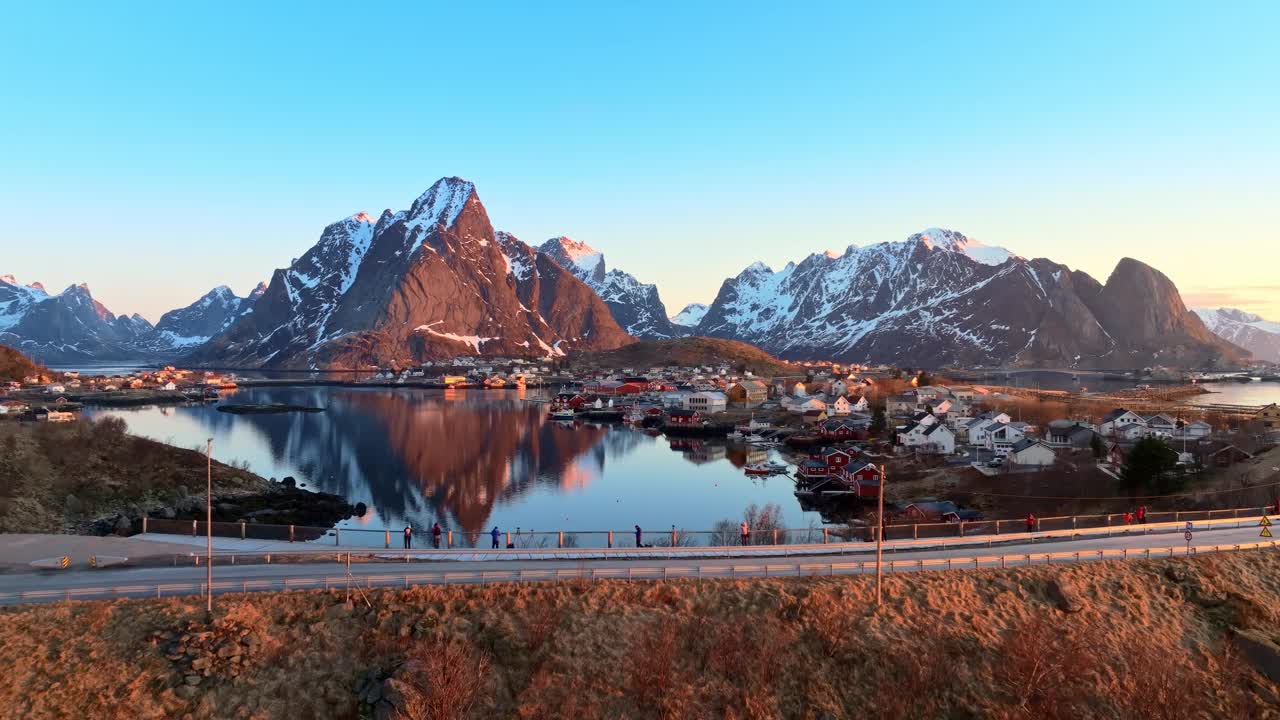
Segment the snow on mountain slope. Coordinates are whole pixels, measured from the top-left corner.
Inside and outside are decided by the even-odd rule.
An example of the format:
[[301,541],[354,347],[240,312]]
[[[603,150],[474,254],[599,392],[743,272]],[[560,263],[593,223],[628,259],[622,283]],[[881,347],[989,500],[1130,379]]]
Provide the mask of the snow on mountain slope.
[[920,240],[930,247],[942,249],[963,254],[982,264],[989,265],[1000,265],[1015,255],[1002,247],[989,246],[953,230],[937,228],[930,228],[912,236],[907,241]]
[[695,327],[699,324],[709,308],[708,304],[696,303],[691,303],[684,308],[678,313],[670,318],[672,324],[686,328],[691,328]]
[[1280,323],[1268,321],[1255,314],[1232,308],[1196,308],[1192,310],[1201,318],[1207,328],[1216,335],[1251,352],[1255,359],[1276,363],[1280,363]]
[[[744,340],[785,358],[866,360],[930,366],[992,364],[1107,365],[1121,367],[1150,364],[1192,364],[1239,356],[1239,350],[1211,337],[1180,304],[1167,299],[1168,279],[1135,261],[1121,262],[1124,272],[1106,286],[1046,259],[1026,260],[999,249],[984,249],[954,231],[928,230],[901,241],[849,248],[842,254],[816,253],[776,271],[757,262],[726,282],[694,332],[699,335]],[[1098,303],[1117,328],[1131,321],[1161,327],[1165,343],[1132,344],[1117,332],[1109,332],[1089,305],[1103,292],[1121,293],[1121,285],[1149,287],[1154,300]]]
[[670,338],[680,334],[670,321],[655,285],[642,283],[630,274],[617,269],[607,269],[603,254],[585,243],[562,236],[545,241],[537,250],[585,282],[608,306],[614,318],[629,334],[646,339]]
[[194,347],[206,342],[213,336],[229,327],[234,321],[249,311],[253,305],[266,289],[266,283],[260,283],[246,298],[237,297],[226,285],[214,288],[189,306],[166,312],[155,326],[157,336],[153,342],[153,347],[157,352],[174,351]]
[[574,349],[606,349],[633,341],[613,320],[607,306],[580,279],[506,233],[496,233],[472,183],[453,176],[439,180],[404,212],[384,211],[376,223],[363,212],[328,226],[314,247],[286,268],[277,270],[263,295],[248,312],[189,356],[191,362],[242,366],[344,368],[403,365],[472,354],[543,357]]
[[93,297],[86,284],[73,285],[56,294],[50,295],[38,283],[22,287],[9,275],[0,279],[0,344],[11,346],[43,363],[59,364],[101,360],[136,360],[145,353],[143,346],[155,333],[150,323],[138,315],[116,316]]
[[0,331],[6,330],[19,322],[33,305],[48,299],[49,295],[38,283],[26,286],[20,285],[13,275],[5,275],[0,278]]

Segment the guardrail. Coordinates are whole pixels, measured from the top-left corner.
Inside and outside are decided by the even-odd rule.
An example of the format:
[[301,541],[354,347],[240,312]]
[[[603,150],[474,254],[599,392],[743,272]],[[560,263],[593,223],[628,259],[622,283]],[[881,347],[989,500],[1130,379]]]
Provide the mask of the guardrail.
[[[600,580],[640,581],[807,577],[874,574],[875,561],[812,563],[738,563],[679,566],[641,566],[622,568],[567,568],[447,571],[324,576],[314,577],[213,581],[213,593],[359,588],[408,588],[419,585],[483,584],[505,582],[594,582]],[[884,560],[883,568],[888,574],[937,570],[971,570],[1112,559],[1149,559],[1280,547],[1276,541],[1243,544],[1165,547],[1140,549],[1115,548],[1073,552],[1024,553],[940,559]],[[205,593],[207,585],[201,581],[38,590],[0,593],[0,604],[79,599],[180,596]]]
[[[700,531],[675,529],[642,531],[642,545],[658,547],[712,547],[810,544],[832,544],[873,539],[874,528],[816,527],[796,529],[753,529],[745,544],[736,530]],[[402,530],[387,529],[333,528],[241,522],[212,522],[212,536],[217,537],[290,542],[356,548],[403,548]],[[1231,509],[1158,512],[1148,512],[1146,524],[1125,523],[1124,514],[1059,516],[1035,519],[1036,532],[1101,528],[1141,528],[1147,525],[1239,519],[1267,514],[1269,506]],[[634,530],[538,531],[519,529],[500,533],[498,549],[537,550],[551,548],[635,548]],[[885,528],[885,540],[961,537],[980,535],[1027,534],[1026,519],[1003,519],[936,523],[890,523]],[[413,549],[470,549],[493,548],[490,532],[443,531],[437,547],[429,530],[415,528],[412,540]],[[205,521],[144,518],[134,524],[140,532],[203,537],[206,533]]]

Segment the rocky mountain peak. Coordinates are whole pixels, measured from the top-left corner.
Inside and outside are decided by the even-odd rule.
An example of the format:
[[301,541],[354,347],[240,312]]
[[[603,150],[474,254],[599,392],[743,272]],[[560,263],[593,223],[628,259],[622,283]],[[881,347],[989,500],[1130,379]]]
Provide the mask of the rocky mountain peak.
[[435,225],[452,226],[469,202],[478,200],[473,183],[457,177],[446,177],[437,181],[425,192],[415,200],[407,214],[406,221],[410,229],[424,228]]
[[1013,257],[1013,253],[1003,248],[988,246],[955,230],[940,228],[929,228],[908,238],[908,243],[917,243],[930,250],[938,250],[962,254],[984,265],[999,265]]
[[565,236],[561,236],[548,240],[538,247],[538,251],[547,255],[562,267],[572,272],[590,285],[603,282],[606,275],[606,267],[603,254],[584,242],[577,241]]

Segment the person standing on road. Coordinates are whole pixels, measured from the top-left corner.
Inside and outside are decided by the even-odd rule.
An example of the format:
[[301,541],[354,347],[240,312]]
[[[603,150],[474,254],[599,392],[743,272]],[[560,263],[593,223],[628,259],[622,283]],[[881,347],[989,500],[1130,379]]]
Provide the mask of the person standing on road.
[[643,547],[642,542],[642,532],[641,528],[638,524],[634,526],[635,538],[635,546],[639,548]]
[[741,543],[744,547],[750,544],[750,529],[748,524],[745,520],[740,524]]
[[411,525],[406,525],[403,531],[403,545],[405,549],[410,549],[412,541],[412,530]]
[[500,533],[499,529],[496,525],[491,529],[492,546],[491,544],[492,549],[500,549],[499,541]]
[[1137,510],[1137,520],[1139,524],[1146,524],[1146,506],[1140,506]]
[[435,549],[440,549],[442,530],[438,522],[433,524],[432,535],[433,545]]
[[1028,533],[1035,531],[1036,527],[1036,519],[1033,513],[1029,513],[1026,519],[1026,527]]

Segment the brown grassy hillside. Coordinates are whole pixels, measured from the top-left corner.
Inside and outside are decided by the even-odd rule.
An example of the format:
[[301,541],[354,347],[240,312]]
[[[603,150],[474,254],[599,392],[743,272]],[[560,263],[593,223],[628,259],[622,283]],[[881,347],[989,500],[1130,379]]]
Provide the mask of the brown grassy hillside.
[[783,375],[804,375],[803,369],[789,364],[752,345],[739,341],[702,337],[688,337],[669,340],[649,340],[637,342],[614,350],[579,354],[572,359],[575,366],[592,366],[612,369],[633,368],[638,371],[656,366],[677,365],[688,366],[728,364],[739,371],[747,370],[764,377]]
[[[171,504],[190,493],[203,495],[206,479],[206,460],[202,453],[128,435],[124,421],[113,417],[94,421],[84,420],[66,424],[0,422],[0,532],[61,532],[72,529],[84,529],[84,523],[105,514],[122,513],[137,515],[129,506]],[[272,484],[255,474],[215,461],[213,468],[215,495],[269,491]]]
[[[0,706],[15,717],[165,718],[344,718],[369,717],[368,703],[390,694],[409,718],[844,718],[1143,719],[1277,718],[1280,686],[1254,669],[1270,656],[1279,675],[1280,553],[1252,551],[1194,558],[890,576],[885,607],[877,612],[870,578],[818,578],[781,580],[430,587],[370,593],[371,605],[343,606],[343,591],[220,596],[212,629],[199,624],[205,606],[199,598],[78,603],[9,608],[0,612]],[[1066,613],[1055,586],[1074,598]]]
[[28,376],[38,374],[48,374],[48,370],[16,350],[8,346],[0,345],[0,382],[9,381],[20,381]]

